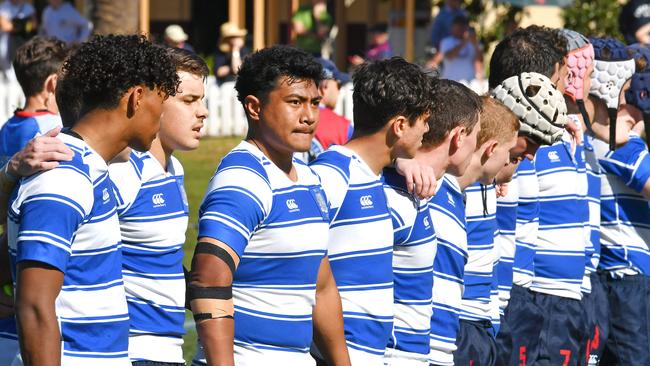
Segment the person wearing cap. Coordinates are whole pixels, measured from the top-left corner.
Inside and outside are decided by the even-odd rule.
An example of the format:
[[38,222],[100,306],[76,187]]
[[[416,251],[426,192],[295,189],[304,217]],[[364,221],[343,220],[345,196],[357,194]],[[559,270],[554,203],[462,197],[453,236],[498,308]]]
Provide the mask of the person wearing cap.
[[320,122],[316,130],[309,154],[309,160],[313,160],[321,153],[328,149],[331,145],[343,145],[352,137],[353,127],[349,120],[333,111],[338,99],[341,85],[350,81],[349,75],[340,71],[333,62],[320,58],[318,60],[324,68],[324,77],[319,86],[319,92],[322,97],[320,104]]
[[650,44],[650,3],[646,0],[629,0],[622,9],[619,18],[619,28],[624,37],[627,44],[639,43]]
[[214,67],[213,71],[219,85],[228,82],[235,81],[236,75],[244,57],[251,52],[245,45],[245,37],[247,34],[247,29],[241,29],[234,23],[227,22],[221,25],[219,42],[217,51],[214,58]]
[[187,41],[189,37],[188,36],[180,25],[173,24],[168,26],[165,30],[164,37],[165,44],[171,47],[184,49],[191,52],[195,52],[193,48]]

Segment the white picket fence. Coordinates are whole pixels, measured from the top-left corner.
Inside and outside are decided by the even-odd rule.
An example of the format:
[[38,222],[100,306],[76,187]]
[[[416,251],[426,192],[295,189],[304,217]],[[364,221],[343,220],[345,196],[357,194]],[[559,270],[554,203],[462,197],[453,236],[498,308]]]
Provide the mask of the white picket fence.
[[[206,83],[206,101],[209,112],[209,116],[205,122],[204,134],[208,136],[224,136],[245,135],[247,128],[246,119],[232,82],[218,86],[214,77],[210,76]],[[16,108],[22,107],[24,103],[24,97],[20,87],[16,82],[0,84],[0,125],[10,118]],[[342,88],[335,111],[352,121],[352,83],[347,83]],[[474,80],[466,84],[473,90],[481,95],[487,92],[487,82]]]

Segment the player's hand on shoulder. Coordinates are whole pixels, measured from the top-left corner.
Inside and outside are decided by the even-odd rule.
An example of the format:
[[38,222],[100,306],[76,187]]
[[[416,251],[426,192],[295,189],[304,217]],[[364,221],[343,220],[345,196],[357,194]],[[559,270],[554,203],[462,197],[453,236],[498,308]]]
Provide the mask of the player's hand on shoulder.
[[50,170],[58,166],[60,161],[68,161],[73,158],[73,154],[72,150],[56,137],[61,131],[61,127],[57,127],[40,136],[36,137],[29,141],[27,145],[10,159],[7,170],[11,175],[23,177],[32,175],[41,171]]
[[407,186],[409,193],[416,195],[419,199],[427,199],[432,197],[436,191],[437,181],[434,170],[429,166],[424,165],[414,159],[408,159],[398,158],[395,162],[395,168],[399,174],[405,177]]

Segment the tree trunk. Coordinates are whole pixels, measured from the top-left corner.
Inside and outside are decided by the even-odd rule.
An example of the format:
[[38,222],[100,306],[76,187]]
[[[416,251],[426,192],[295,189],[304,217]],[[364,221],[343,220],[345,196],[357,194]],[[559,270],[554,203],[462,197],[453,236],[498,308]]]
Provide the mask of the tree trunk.
[[133,34],[138,32],[139,10],[139,1],[133,0],[91,0],[92,5],[91,18],[94,25],[94,34]]

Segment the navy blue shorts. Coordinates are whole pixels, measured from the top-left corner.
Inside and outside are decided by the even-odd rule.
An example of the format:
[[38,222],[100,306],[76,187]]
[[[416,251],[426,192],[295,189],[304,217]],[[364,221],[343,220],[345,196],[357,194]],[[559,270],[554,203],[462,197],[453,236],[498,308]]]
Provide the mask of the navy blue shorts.
[[535,360],[528,359],[536,366],[576,366],[584,363],[585,356],[581,352],[588,337],[587,326],[587,318],[581,301],[542,293],[535,293],[533,301],[541,311],[543,322],[542,330],[537,340],[539,352]]
[[496,345],[493,333],[493,329],[490,321],[472,321],[461,319],[456,343],[457,349],[453,354],[455,366],[492,366],[496,365]]
[[588,337],[586,341],[583,345],[584,349],[583,353],[585,357],[583,365],[597,365],[601,358],[607,337],[609,333],[609,304],[606,290],[600,275],[597,273],[592,273],[590,277],[591,283],[591,293],[584,296],[582,302],[587,320],[587,330]]
[[601,359],[601,365],[619,365],[623,366],[632,365],[650,365],[650,277],[642,275],[628,276],[621,279],[614,279],[605,272],[601,278],[607,288],[610,310],[610,330]]
[[510,295],[510,299],[501,322],[500,330],[497,336],[497,365],[502,366],[511,366],[532,365],[537,357],[539,352],[538,341],[542,328],[543,318],[540,310],[534,302],[534,294],[529,290],[520,286],[513,285]]

